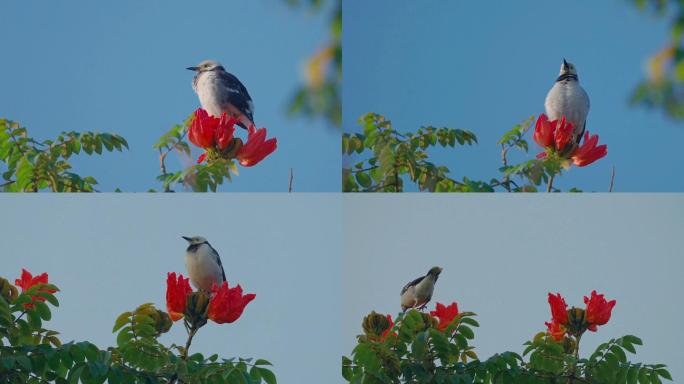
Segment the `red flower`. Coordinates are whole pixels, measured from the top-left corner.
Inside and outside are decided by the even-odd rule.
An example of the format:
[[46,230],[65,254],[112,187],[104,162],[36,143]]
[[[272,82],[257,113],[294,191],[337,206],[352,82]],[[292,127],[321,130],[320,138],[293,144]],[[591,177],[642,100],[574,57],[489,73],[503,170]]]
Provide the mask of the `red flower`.
[[[22,288],[22,293],[25,292],[32,287],[38,284],[48,284],[48,273],[43,273],[34,277],[30,272],[25,269],[22,269],[21,279],[15,279],[15,285],[16,285]],[[57,290],[51,289],[40,288],[38,292],[45,292],[53,294]],[[44,302],[45,298],[38,296],[32,296],[31,297],[33,301],[37,301],[36,300]],[[25,309],[31,309],[34,307],[33,303],[26,303],[23,305]]]
[[608,301],[605,299],[603,294],[597,294],[595,290],[593,290],[590,298],[585,296],[584,301],[587,306],[586,309],[586,319],[589,324],[588,330],[595,332],[597,330],[597,326],[606,324],[610,319],[612,310],[616,303],[616,300]]
[[607,146],[604,144],[596,147],[599,138],[598,135],[589,136],[589,132],[586,131],[583,144],[572,153],[571,157],[574,164],[580,167],[586,166],[607,155]]
[[572,124],[566,122],[564,115],[556,125],[555,138],[555,148],[559,151],[565,148],[565,147],[571,140],[573,136],[573,128]]
[[386,318],[389,322],[389,324],[388,328],[384,331],[383,332],[380,339],[381,342],[385,340],[386,338],[390,333],[390,332],[394,326],[394,323],[391,315],[389,313]]
[[233,140],[233,136],[235,131],[235,124],[239,122],[239,118],[232,116],[228,117],[226,113],[223,113],[215,130],[215,138],[217,146],[220,151],[224,151]]
[[208,311],[208,318],[219,324],[226,323],[231,323],[235,321],[240,317],[248,303],[255,298],[256,294],[247,294],[243,296],[240,284],[233,288],[228,288],[228,283],[224,281],[219,288],[214,282],[212,289],[212,297],[209,304]]
[[239,119],[233,116],[229,116],[224,112],[219,119],[210,115],[204,110],[200,108],[195,111],[195,115],[192,121],[189,131],[189,140],[194,144],[199,147],[207,149],[216,146],[221,151],[225,150],[232,141],[235,130],[234,125],[239,122]]
[[451,305],[447,306],[437,302],[435,311],[431,311],[430,315],[438,318],[439,320],[438,329],[443,332],[452,322],[459,313],[457,303],[453,302]]
[[567,305],[563,297],[558,293],[555,295],[548,293],[548,301],[551,308],[552,321],[559,324],[566,325],[568,321]]
[[564,338],[565,334],[565,330],[563,326],[554,320],[551,323],[545,322],[545,326],[546,325],[548,329],[548,333],[558,342],[562,340]]
[[188,136],[190,141],[197,146],[203,148],[209,148],[213,147],[215,143],[216,129],[219,123],[219,119],[210,115],[203,109],[200,108],[195,111],[195,115],[193,119],[190,127]]
[[167,310],[172,320],[176,321],[182,318],[185,310],[188,295],[193,292],[189,284],[189,279],[186,279],[180,274],[177,279],[175,272],[172,272],[167,274],[167,290],[166,294]]
[[244,146],[239,150],[236,156],[241,165],[247,167],[252,166],[258,163],[271,153],[274,152],[277,147],[277,138],[272,138],[266,141],[266,128],[255,129],[254,125],[250,125],[248,129],[248,139]]
[[557,151],[562,151],[571,140],[573,132],[573,127],[571,123],[566,122],[565,116],[558,120],[549,121],[545,114],[541,114],[536,123],[533,138],[541,147],[553,149]]
[[544,148],[549,147],[553,144],[554,138],[555,124],[550,123],[546,115],[541,113],[536,123],[533,138],[537,144]]
[[[566,122],[565,116],[558,120],[549,121],[546,115],[541,114],[536,123],[533,138],[538,145],[552,151],[559,152],[572,142],[573,136],[573,127],[571,123]],[[598,135],[590,136],[588,132],[584,135],[584,143],[579,147],[569,156],[575,165],[581,167],[588,165],[607,155],[607,145],[603,145],[597,146],[598,140]],[[547,157],[547,152],[542,152],[535,157],[539,159]]]

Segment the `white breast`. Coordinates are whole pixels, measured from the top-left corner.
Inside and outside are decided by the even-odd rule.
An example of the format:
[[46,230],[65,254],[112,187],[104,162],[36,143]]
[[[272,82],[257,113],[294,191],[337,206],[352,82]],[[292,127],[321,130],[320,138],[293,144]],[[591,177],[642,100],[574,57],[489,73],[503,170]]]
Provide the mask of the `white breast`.
[[402,307],[412,307],[415,303],[415,287],[411,285],[401,296],[401,303]]
[[220,99],[221,101],[219,83],[214,73],[212,72],[202,72],[198,79],[196,89],[202,108],[208,112],[211,116],[219,117],[225,111],[221,109]]
[[555,120],[565,116],[567,121],[573,125],[575,135],[579,134],[582,130],[585,124],[590,105],[588,95],[577,81],[563,81],[556,82],[547,95],[545,103],[546,114],[550,120]]
[[187,252],[185,258],[186,266],[192,284],[198,289],[206,291],[210,291],[213,283],[222,284],[222,276],[221,269],[214,259],[210,249],[206,245],[202,245],[197,251],[193,253]]

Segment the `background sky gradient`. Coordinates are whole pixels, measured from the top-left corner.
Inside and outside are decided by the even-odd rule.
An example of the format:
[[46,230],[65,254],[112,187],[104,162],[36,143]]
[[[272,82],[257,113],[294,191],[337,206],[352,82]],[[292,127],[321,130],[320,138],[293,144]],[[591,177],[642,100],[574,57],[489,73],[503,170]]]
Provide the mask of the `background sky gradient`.
[[[100,183],[99,190],[146,191],[151,188],[162,189],[156,178],[159,173],[158,154],[152,147],[164,132],[187,118],[200,104],[191,87],[193,73],[184,69],[206,59],[219,60],[246,85],[255,103],[255,120],[258,126],[267,126],[269,136],[278,137],[278,150],[262,163],[252,168],[240,168],[240,176],[220,189],[224,191],[287,191],[290,168],[294,168],[294,191],[340,191],[339,131],[322,121],[286,116],[287,104],[302,80],[303,62],[325,44],[328,37],[329,4],[316,14],[305,7],[290,7],[283,1],[229,2],[214,0],[197,3],[128,0],[107,4],[78,0],[65,3],[46,3],[34,1],[0,3],[0,43],[5,54],[0,64],[0,78],[3,90],[0,94],[0,116],[21,122],[38,139],[52,138],[64,130],[113,132],[124,136],[130,144],[130,151],[91,157],[82,154],[73,161],[75,173],[94,176]],[[167,162],[170,171],[177,171],[193,160],[170,156]]]
[[[344,3],[344,61],[343,118],[345,131],[361,131],[356,121],[363,113],[374,112],[385,115],[399,131],[413,131],[422,125],[445,126],[472,130],[477,134],[479,145],[454,150],[431,151],[434,163],[448,165],[452,177],[489,181],[493,177],[499,177],[500,147],[495,143],[507,131],[530,116],[543,113],[545,96],[555,80],[564,56],[577,66],[581,83],[592,99],[586,130],[600,135],[600,142],[608,145],[608,156],[585,168],[573,168],[557,179],[555,186],[565,190],[575,186],[586,191],[608,191],[612,166],[616,168],[615,191],[684,191],[684,181],[679,162],[673,160],[684,142],[684,126],[666,118],[661,111],[628,106],[629,96],[644,76],[646,59],[664,46],[670,35],[668,21],[638,10],[629,1],[617,0],[598,2],[584,0],[571,3],[560,1],[491,2],[401,2],[382,0],[373,2],[351,1]],[[510,158],[516,163],[531,159],[540,151],[529,134],[530,154]]]
[[443,267],[429,308],[434,309],[435,302],[450,303],[456,300],[460,311],[475,311],[481,327],[476,329],[474,343],[480,359],[508,350],[522,353],[524,342],[546,328],[543,322],[551,320],[547,292],[560,292],[570,306],[584,307],[582,298],[594,289],[617,301],[610,322],[582,338],[580,353],[587,356],[601,342],[628,334],[640,336],[644,343],[629,359],[638,362],[667,364],[676,383],[684,376],[684,335],[680,331],[684,310],[676,301],[684,288],[681,273],[684,267],[682,256],[684,223],[684,195],[593,194],[589,195],[432,195],[344,195],[344,219],[345,247],[343,276],[354,276],[354,283],[344,290],[346,311],[343,318],[345,354],[349,355],[355,345],[354,336],[362,332],[361,321],[371,310],[394,315],[400,313],[400,290],[408,282],[424,274],[434,265]]

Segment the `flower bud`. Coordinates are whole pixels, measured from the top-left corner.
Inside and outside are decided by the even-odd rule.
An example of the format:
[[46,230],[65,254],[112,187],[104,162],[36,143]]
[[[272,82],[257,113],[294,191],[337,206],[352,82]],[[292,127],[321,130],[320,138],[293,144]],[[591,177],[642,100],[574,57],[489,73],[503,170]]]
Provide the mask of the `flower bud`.
[[363,319],[362,326],[364,331],[368,337],[372,339],[379,338],[389,329],[390,329],[392,325],[386,316],[373,311]]
[[580,336],[588,329],[588,325],[585,314],[585,310],[579,308],[573,307],[568,310],[568,319],[567,330],[569,334],[576,336]]
[[165,333],[169,331],[173,323],[169,315],[165,312],[160,310],[156,310],[151,316],[155,321],[155,328],[158,334],[159,335]]
[[238,152],[242,147],[243,145],[243,141],[239,138],[234,138],[231,145],[228,147],[226,152],[225,153],[225,157],[228,159],[232,159],[236,157]]
[[420,312],[423,322],[423,329],[418,329],[418,331],[421,331],[426,330],[430,328],[438,328],[439,326],[439,319],[436,318],[431,315],[432,314]]
[[196,328],[204,325],[207,321],[207,312],[209,303],[209,299],[208,295],[200,291],[190,293],[187,297],[187,302],[184,314],[188,322]]
[[17,298],[18,294],[18,290],[16,287],[9,283],[9,281],[3,278],[0,278],[0,295],[4,298],[6,302],[11,303]]

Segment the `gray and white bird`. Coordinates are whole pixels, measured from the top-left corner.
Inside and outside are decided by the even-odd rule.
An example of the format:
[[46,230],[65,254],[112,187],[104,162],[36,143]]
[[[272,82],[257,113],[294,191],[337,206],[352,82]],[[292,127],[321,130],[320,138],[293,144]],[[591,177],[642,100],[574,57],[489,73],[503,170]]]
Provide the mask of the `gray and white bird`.
[[579,144],[585,130],[587,117],[590,107],[590,103],[588,95],[579,83],[578,75],[575,66],[564,59],[555,83],[548,93],[545,100],[545,108],[547,117],[551,120],[555,120],[565,116],[567,122],[571,123],[573,127],[573,136],[575,144]]
[[196,236],[190,237],[182,236],[189,244],[186,251],[185,261],[191,283],[198,289],[208,293],[211,291],[212,284],[215,283],[219,286],[227,279],[218,253],[209,243],[206,239],[200,236]]
[[188,67],[187,69],[197,72],[192,81],[193,90],[197,93],[202,108],[215,117],[220,117],[224,111],[230,116],[236,116],[239,120],[238,125],[246,129],[249,125],[253,124],[253,119],[254,107],[253,102],[246,88],[237,77],[226,71],[219,62],[211,60],[207,60],[202,62],[195,67]]
[[434,289],[435,284],[442,270],[440,267],[432,267],[425,276],[422,276],[410,282],[404,286],[401,292],[401,303],[402,311],[405,311],[410,308],[417,308],[421,310],[426,306],[431,299]]

